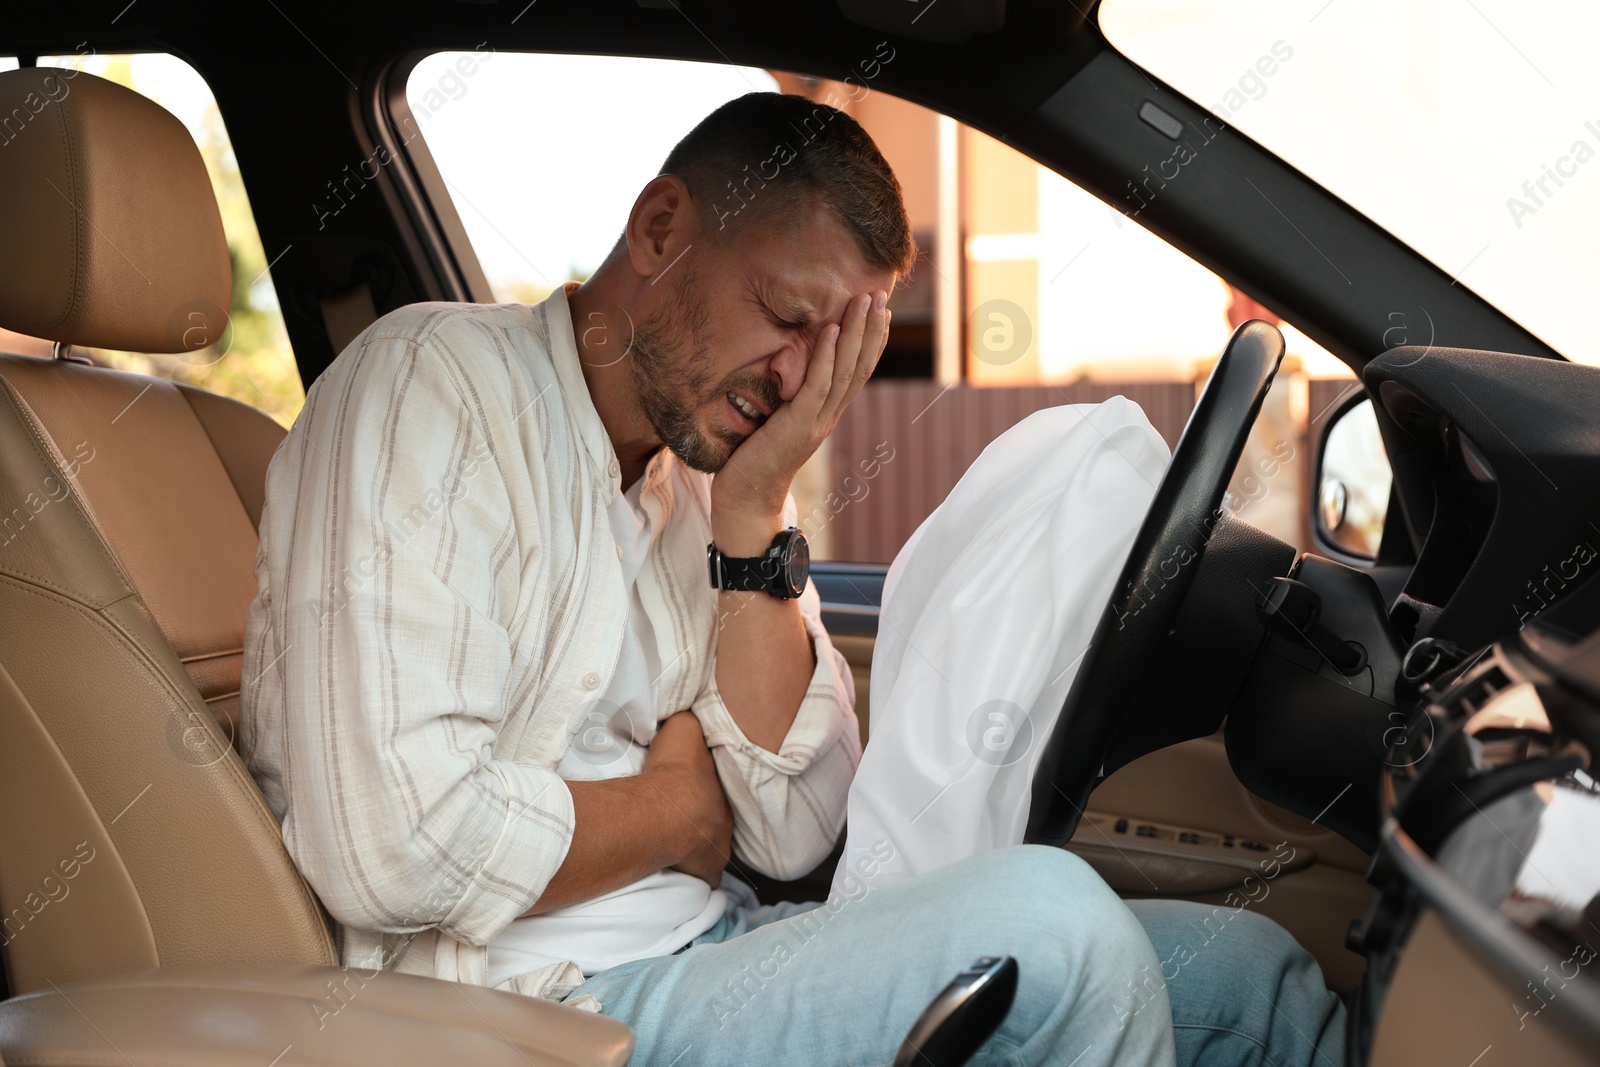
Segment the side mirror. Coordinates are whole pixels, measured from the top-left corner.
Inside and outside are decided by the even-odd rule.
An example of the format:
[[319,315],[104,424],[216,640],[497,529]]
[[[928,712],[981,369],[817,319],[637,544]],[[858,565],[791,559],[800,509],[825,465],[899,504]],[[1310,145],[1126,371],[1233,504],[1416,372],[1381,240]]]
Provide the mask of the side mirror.
[[1384,530],[1393,477],[1370,398],[1364,392],[1353,396],[1327,423],[1318,450],[1317,489],[1313,503],[1313,526],[1320,540],[1343,554],[1367,561],[1375,561]]

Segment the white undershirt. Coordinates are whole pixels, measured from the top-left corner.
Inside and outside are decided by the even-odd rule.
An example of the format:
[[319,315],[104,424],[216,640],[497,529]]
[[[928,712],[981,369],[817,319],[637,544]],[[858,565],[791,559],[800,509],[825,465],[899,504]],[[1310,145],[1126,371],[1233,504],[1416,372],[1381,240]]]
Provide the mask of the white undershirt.
[[[487,946],[488,985],[495,986],[511,978],[561,961],[576,961],[586,976],[638,959],[672,954],[715,924],[728,908],[734,894],[754,902],[747,885],[725,874],[724,888],[715,890],[698,877],[667,868],[602,896],[537,916],[517,918]],[[592,781],[639,774],[658,723],[658,682],[661,672],[654,631],[643,607],[636,583],[652,538],[651,521],[640,500],[642,477],[624,493],[617,493],[608,506],[608,515],[629,593],[629,617],[617,668],[611,682],[556,770],[567,781]]]

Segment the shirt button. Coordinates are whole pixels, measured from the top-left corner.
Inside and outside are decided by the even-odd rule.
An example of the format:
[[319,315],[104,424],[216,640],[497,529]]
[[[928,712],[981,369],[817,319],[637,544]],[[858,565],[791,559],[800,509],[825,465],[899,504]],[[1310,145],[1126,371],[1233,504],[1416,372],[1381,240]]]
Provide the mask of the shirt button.
[[608,472],[611,477],[616,478],[620,476],[620,468],[617,460],[614,458],[609,461],[608,468]]
[[617,557],[619,561],[624,558],[624,554],[623,550],[620,545],[616,546],[616,551]]
[[600,684],[600,676],[595,672],[591,671],[582,676],[581,682],[584,687],[591,690],[598,688]]

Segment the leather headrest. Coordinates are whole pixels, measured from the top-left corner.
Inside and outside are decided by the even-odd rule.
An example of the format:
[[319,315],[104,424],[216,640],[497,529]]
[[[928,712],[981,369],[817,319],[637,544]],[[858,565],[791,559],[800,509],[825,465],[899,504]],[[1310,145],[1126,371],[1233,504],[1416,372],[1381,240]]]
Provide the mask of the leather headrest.
[[178,352],[198,350],[222,337],[231,300],[232,276],[225,235],[209,177],[193,138],[177,118],[141,94],[85,72],[40,66],[0,72],[0,327],[54,341],[134,352]]

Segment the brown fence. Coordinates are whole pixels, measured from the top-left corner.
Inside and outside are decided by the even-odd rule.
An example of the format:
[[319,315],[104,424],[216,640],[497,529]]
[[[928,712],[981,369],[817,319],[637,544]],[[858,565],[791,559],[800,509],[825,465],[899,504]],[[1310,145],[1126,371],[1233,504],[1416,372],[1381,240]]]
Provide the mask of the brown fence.
[[[1098,403],[1120,394],[1138,403],[1159,433],[1174,447],[1193,407],[1196,389],[1191,382],[1158,382],[1127,384],[1082,384],[1009,388],[943,387],[928,381],[872,382],[848,410],[831,438],[831,486],[838,510],[828,525],[826,555],[843,561],[888,562],[914,530],[945,497],[986,445],[1026,416],[1044,408],[1073,403]],[[882,463],[890,448],[894,458]]]

